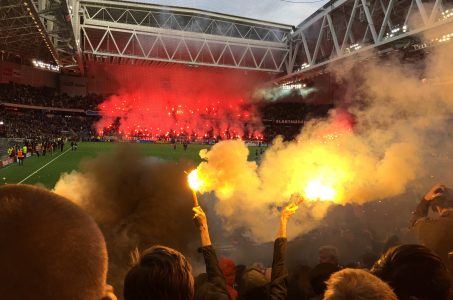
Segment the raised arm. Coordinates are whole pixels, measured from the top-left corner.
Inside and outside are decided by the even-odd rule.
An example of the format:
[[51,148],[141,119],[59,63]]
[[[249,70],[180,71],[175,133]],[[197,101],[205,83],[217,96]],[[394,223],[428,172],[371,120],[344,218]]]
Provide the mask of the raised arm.
[[206,215],[201,207],[199,206],[193,208],[194,216],[194,220],[198,230],[200,231],[201,245],[199,250],[203,255],[205,263],[207,276],[208,276],[208,281],[212,288],[210,290],[212,294],[210,295],[215,297],[215,299],[221,300],[230,298],[228,293],[227,288],[226,280],[219,266],[218,259],[216,255],[215,251],[211,243]]
[[298,208],[298,205],[293,203],[287,206],[282,210],[277,237],[274,243],[274,248],[272,268],[270,288],[269,291],[269,299],[275,300],[286,299],[287,295],[287,278],[288,274],[287,269],[285,264],[285,260],[287,244],[287,224],[289,219],[295,213]]
[[429,208],[431,204],[431,200],[432,201],[443,194],[445,190],[445,186],[439,183],[439,184],[434,185],[425,195],[419,203],[413,213],[412,221],[411,222],[411,226],[413,227],[416,225],[417,221],[424,218],[428,216]]
[[193,217],[198,230],[200,231],[201,245],[203,247],[207,246],[211,246],[211,242],[208,227],[207,218],[201,206],[195,206],[197,207],[193,207],[194,217]]
[[287,238],[287,223],[293,214],[294,215],[298,208],[298,204],[292,203],[285,207],[282,211],[280,218],[280,222],[279,229],[277,235],[277,239],[280,238]]

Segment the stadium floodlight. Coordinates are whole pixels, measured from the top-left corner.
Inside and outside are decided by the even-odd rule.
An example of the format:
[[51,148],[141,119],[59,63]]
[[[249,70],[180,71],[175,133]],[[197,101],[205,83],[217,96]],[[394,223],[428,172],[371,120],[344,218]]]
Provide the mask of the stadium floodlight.
[[0,121],[0,125],[4,125],[4,122],[2,121]]
[[59,72],[60,71],[60,67],[58,65],[54,65],[47,63],[34,59],[31,61],[35,68],[44,69],[42,70],[47,70],[55,72]]
[[453,9],[450,10],[448,9],[442,12],[442,17],[440,18],[444,20],[447,19],[451,17],[453,17]]
[[436,39],[439,43],[446,42],[450,41],[453,37],[453,33],[449,33],[451,34],[446,34],[442,36],[441,37]]
[[311,67],[309,66],[311,65],[306,62],[305,62],[299,67],[298,71],[300,71],[309,67]]

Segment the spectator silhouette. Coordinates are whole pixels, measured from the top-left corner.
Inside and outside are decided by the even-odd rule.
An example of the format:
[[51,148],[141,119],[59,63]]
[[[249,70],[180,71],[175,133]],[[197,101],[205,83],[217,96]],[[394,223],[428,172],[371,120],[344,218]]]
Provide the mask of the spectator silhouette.
[[[413,215],[412,228],[421,243],[430,249],[442,258],[443,262],[448,265],[448,253],[453,250],[453,190],[450,189],[441,184],[436,184],[431,189],[423,198],[418,205]],[[438,218],[428,218],[428,213],[430,208],[436,213],[438,214]]]

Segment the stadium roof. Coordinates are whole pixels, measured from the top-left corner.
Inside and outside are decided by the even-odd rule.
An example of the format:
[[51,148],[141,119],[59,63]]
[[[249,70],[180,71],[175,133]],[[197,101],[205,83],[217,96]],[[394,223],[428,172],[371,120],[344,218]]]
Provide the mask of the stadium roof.
[[227,15],[247,18],[264,21],[272,22],[282,24],[297,25],[312,13],[313,13],[329,0],[239,0],[234,1],[228,0],[142,0],[131,0],[137,2],[149,3],[156,5],[168,5],[176,7],[195,9],[207,12],[214,12]]
[[288,49],[288,39],[294,27],[288,25],[217,13],[197,9],[149,4],[125,1],[103,0],[82,0],[80,3],[81,21],[75,31],[81,33],[80,44],[86,61],[106,63],[153,63],[157,61],[172,63],[179,63],[202,66],[224,67],[272,72],[281,72]]
[[290,30],[292,26],[287,24],[267,21],[235,15],[205,10],[196,8],[192,8],[180,6],[175,6],[155,4],[151,3],[150,1],[146,2],[142,1],[108,0],[98,0],[97,3],[102,4],[108,4],[111,8],[118,6],[122,7],[126,6],[130,8],[136,7],[137,8],[144,8],[148,10],[161,12],[163,13],[167,11],[182,14],[189,16],[191,15],[198,16],[209,17],[213,19],[226,19],[235,21],[241,23],[246,23],[255,25],[268,26]]
[[[288,40],[295,28],[287,23],[293,23],[282,18],[282,22],[263,21],[259,12],[270,12],[273,8],[281,14],[281,8],[300,8],[302,4],[309,9],[303,10],[292,9],[292,18],[297,15],[302,20],[327,0],[316,0],[312,2],[277,0],[261,0],[260,4],[251,0],[242,0],[241,4],[224,0],[213,1],[199,0],[188,1],[170,0],[143,0],[139,1],[99,0],[0,0],[0,50],[8,53],[19,54],[25,58],[35,58],[49,62],[54,62],[65,70],[83,73],[83,58],[88,59],[115,61],[130,60],[134,63],[137,59],[161,62],[174,62],[281,72],[288,49]],[[180,6],[191,3],[191,7]],[[166,5],[153,4],[157,1]],[[178,4],[171,6],[166,4]]]
[[48,61],[56,61],[55,55],[55,51],[33,5],[32,1],[12,0],[0,0],[0,50],[19,54],[25,57],[33,58],[37,58]]

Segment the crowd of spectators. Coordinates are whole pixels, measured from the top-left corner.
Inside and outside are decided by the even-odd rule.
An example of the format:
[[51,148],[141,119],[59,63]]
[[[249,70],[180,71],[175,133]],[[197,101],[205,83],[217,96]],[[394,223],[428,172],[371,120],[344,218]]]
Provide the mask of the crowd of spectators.
[[84,115],[70,114],[59,112],[52,112],[40,110],[25,109],[17,110],[13,110],[0,107],[0,110],[6,130],[6,138],[13,138],[36,139],[53,139],[63,136],[67,136],[83,138],[95,135],[92,125],[96,118]]
[[[31,108],[25,109],[16,107],[16,112],[6,112],[4,118],[12,120],[8,126],[9,137],[28,137],[35,134],[43,134],[54,135],[60,133],[57,131],[69,132],[73,131],[81,135],[93,134],[91,126],[97,119],[88,117],[82,112],[83,116],[72,117],[70,113],[63,114],[53,111],[37,109],[34,112]],[[283,101],[274,103],[263,103],[259,109],[264,127],[263,135],[265,141],[272,141],[276,136],[280,135],[289,140],[296,136],[305,122],[314,117],[324,117],[332,106],[307,104],[295,101]],[[83,111],[96,110],[98,105],[106,98],[100,95],[90,94],[83,96],[72,96],[62,93],[58,93],[55,89],[47,87],[35,87],[11,83],[2,83],[0,87],[0,102],[6,103],[27,105],[48,108],[79,109]],[[104,135],[118,135],[117,125],[113,124],[112,128],[105,128]],[[212,139],[217,139],[211,133],[207,132]],[[30,120],[25,123],[25,119]],[[218,139],[223,139],[219,135]],[[61,129],[57,128],[60,124]]]
[[[64,93],[60,94],[55,89],[47,87],[34,87],[27,85],[23,85],[12,83],[4,83],[0,85],[0,118],[3,123],[2,128],[2,137],[10,138],[31,139],[41,141],[52,140],[62,137],[68,137],[82,139],[89,139],[96,135],[93,125],[99,118],[95,116],[90,116],[85,113],[86,110],[95,110],[99,104],[104,100],[104,97],[94,94],[89,94],[86,96],[70,96]],[[66,110],[57,110],[59,109],[79,109],[81,112],[77,112]],[[27,105],[32,107],[17,107],[16,104]]]
[[[282,208],[274,245],[272,267],[267,270],[257,266],[238,266],[230,259],[218,259],[210,236],[207,217],[200,206],[193,207],[193,218],[200,237],[200,252],[204,259],[205,273],[195,276],[189,261],[183,254],[174,249],[161,245],[152,245],[140,253],[136,251],[131,255],[133,263],[125,277],[122,298],[126,300],[147,300],[236,299],[240,300],[269,299],[384,300],[451,300],[452,277],[451,254],[453,247],[453,190],[438,183],[425,195],[414,211],[411,227],[422,244],[407,244],[390,247],[369,268],[345,267],[340,264],[340,255],[335,247],[327,246],[319,249],[319,264],[312,268],[305,267],[289,275],[286,261],[287,243],[287,227],[292,225],[289,219],[299,210],[296,202]],[[4,299],[104,299],[118,299],[113,288],[107,283],[108,255],[104,237],[97,225],[82,209],[63,197],[38,187],[23,185],[7,185],[0,188],[0,266],[0,293]],[[438,214],[433,218],[427,218],[429,208]]]
[[[120,298],[127,300],[164,299],[168,300],[215,299],[249,300],[264,299],[314,300],[318,299],[337,300],[349,299],[366,300],[370,299],[437,300],[451,299],[453,260],[453,191],[442,185],[435,185],[420,202],[414,212],[411,227],[421,244],[403,244],[390,240],[384,245],[373,245],[372,234],[364,230],[354,235],[356,239],[345,239],[335,229],[313,231],[310,237],[312,244],[317,236],[336,235],[354,246],[357,251],[354,256],[374,248],[373,255],[363,256],[360,263],[343,265],[340,251],[334,246],[323,246],[319,248],[317,265],[288,266],[286,233],[290,218],[299,209],[296,203],[282,209],[273,251],[272,266],[268,269],[259,264],[237,265],[233,260],[223,257],[218,259],[210,237],[206,215],[199,206],[193,208],[193,217],[200,236],[200,251],[206,267],[204,274],[195,275],[184,254],[163,245],[152,245],[141,253],[133,252],[133,264],[124,279],[120,297],[107,282],[108,256],[104,237],[97,225],[86,213],[66,199],[41,188],[22,185],[7,185],[0,188],[0,294],[2,299],[83,299],[104,300]],[[3,106],[0,110],[8,137],[26,139],[26,144],[12,147],[8,153],[12,157],[26,157],[27,152],[44,155],[63,150],[65,136],[89,137],[95,135],[92,125],[97,119],[81,113]],[[261,109],[267,139],[271,139],[278,134],[290,138],[297,134],[304,122],[313,117],[324,117],[330,107],[288,102],[266,104]],[[0,85],[0,102],[63,108],[94,109],[102,98],[94,95],[83,97],[71,97],[59,94],[48,88],[37,88],[12,84]],[[430,209],[437,214],[437,218],[427,218]],[[299,247],[311,241],[301,239]],[[256,150],[255,156],[263,155]],[[344,231],[339,224],[336,229]]]
[[85,96],[70,96],[64,93],[58,93],[55,89],[47,87],[34,87],[27,85],[23,85],[12,83],[4,83],[0,85],[0,102],[37,106],[41,106],[57,108],[65,108],[89,110],[95,110],[100,103],[105,99],[103,96],[95,94],[89,94]]

